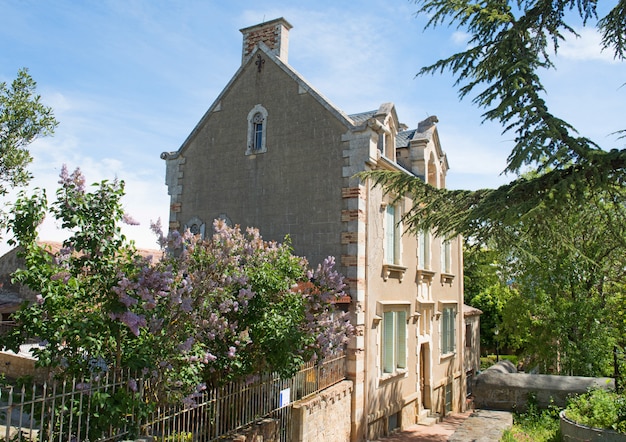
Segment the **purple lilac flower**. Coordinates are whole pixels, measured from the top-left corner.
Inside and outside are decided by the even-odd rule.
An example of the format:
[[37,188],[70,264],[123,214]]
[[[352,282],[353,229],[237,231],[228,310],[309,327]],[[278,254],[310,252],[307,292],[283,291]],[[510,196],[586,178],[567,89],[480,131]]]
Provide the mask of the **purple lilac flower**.
[[195,341],[193,337],[188,337],[185,342],[179,345],[179,350],[183,352],[187,352],[191,350],[192,346]]
[[139,336],[139,331],[140,327],[145,327],[147,324],[145,317],[136,314],[130,311],[126,311],[120,315],[121,314],[111,314],[112,319],[117,319],[129,327],[131,331],[135,336]]
[[141,224],[137,221],[130,215],[126,213],[124,213],[122,217],[122,222],[128,225],[135,226],[135,225],[139,225]]

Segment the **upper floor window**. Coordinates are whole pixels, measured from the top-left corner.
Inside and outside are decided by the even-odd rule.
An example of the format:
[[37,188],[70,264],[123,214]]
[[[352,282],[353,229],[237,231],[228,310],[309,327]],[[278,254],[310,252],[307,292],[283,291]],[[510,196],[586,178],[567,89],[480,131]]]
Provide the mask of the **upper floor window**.
[[266,141],[268,112],[264,107],[258,104],[248,113],[248,130],[246,155],[262,153],[267,151]]
[[400,229],[399,208],[394,205],[390,204],[386,206],[385,213],[385,245],[384,249],[385,259],[385,264],[400,264],[400,241],[401,233]]
[[465,347],[467,348],[471,348],[472,346],[472,339],[473,335],[472,324],[470,323],[466,323],[465,326]]
[[431,266],[430,262],[431,258],[430,233],[426,231],[420,231],[418,237],[418,263],[419,269],[426,270],[430,270]]
[[259,150],[262,148],[263,132],[263,125],[264,119],[263,115],[258,111],[253,118],[253,139],[252,146],[253,150]]
[[452,261],[451,248],[451,244],[450,240],[442,239],[441,242],[441,273],[452,274]]

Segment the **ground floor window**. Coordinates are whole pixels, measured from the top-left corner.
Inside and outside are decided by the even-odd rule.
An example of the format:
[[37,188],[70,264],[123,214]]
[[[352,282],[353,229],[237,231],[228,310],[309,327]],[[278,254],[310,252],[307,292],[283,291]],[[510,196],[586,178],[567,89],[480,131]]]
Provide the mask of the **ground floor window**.
[[407,343],[407,314],[406,310],[392,310],[383,312],[382,325],[382,374],[392,374],[402,369],[406,369],[407,363],[407,353],[406,349]]

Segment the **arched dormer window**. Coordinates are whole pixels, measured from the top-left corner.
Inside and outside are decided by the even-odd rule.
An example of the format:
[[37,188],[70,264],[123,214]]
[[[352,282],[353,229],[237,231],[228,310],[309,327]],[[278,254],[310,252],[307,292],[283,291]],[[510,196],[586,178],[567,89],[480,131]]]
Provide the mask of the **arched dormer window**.
[[267,118],[268,114],[266,109],[258,103],[249,113],[247,118],[248,122],[248,131],[246,155],[249,155],[263,153],[267,151],[266,143],[267,123]]

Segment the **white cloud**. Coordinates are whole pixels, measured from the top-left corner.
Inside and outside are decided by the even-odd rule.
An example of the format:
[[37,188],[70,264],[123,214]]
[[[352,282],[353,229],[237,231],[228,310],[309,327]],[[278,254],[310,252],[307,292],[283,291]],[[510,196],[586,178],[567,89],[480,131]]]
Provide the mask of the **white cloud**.
[[578,61],[598,61],[610,63],[619,63],[614,58],[611,49],[602,50],[601,39],[600,33],[595,29],[586,27],[581,29],[576,29],[579,38],[572,34],[567,35],[565,41],[560,44],[558,51],[559,56],[569,60]]
[[471,34],[470,34],[466,32],[459,31],[455,31],[451,36],[450,38],[454,45],[459,46],[466,46],[471,37]]

